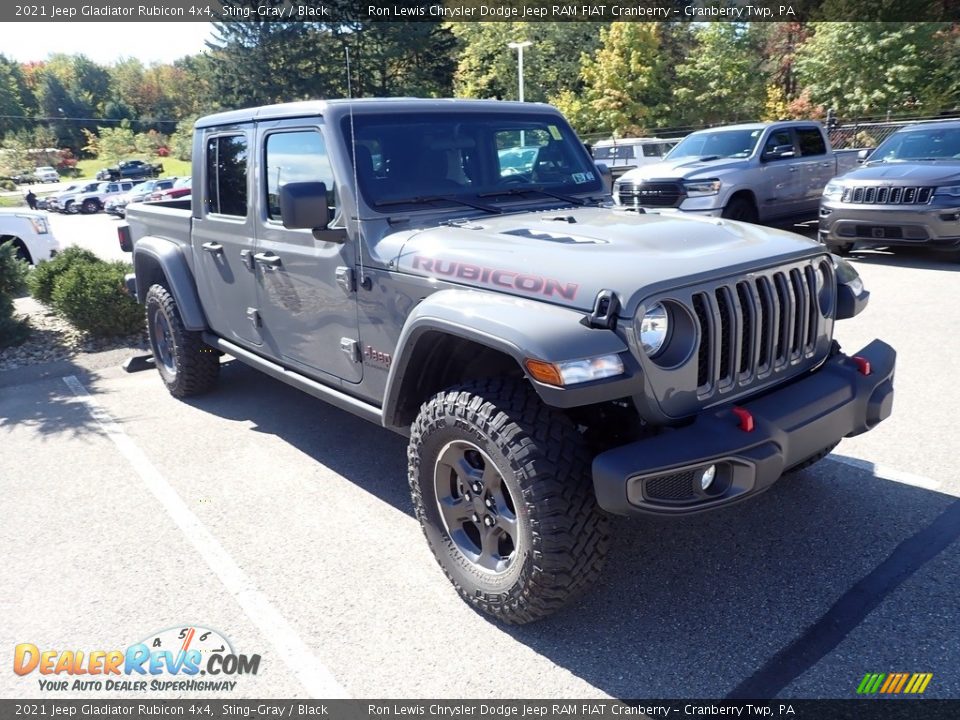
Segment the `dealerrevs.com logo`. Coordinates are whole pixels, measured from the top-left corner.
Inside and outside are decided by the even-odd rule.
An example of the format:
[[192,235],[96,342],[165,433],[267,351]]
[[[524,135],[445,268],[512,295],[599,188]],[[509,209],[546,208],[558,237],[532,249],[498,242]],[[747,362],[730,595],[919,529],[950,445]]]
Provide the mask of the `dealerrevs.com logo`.
[[261,659],[259,654],[236,654],[230,641],[218,631],[199,626],[188,626],[167,629],[150,635],[142,641],[128,646],[125,650],[43,649],[34,643],[21,643],[15,646],[13,665],[15,674],[26,677],[38,673],[39,690],[46,692],[69,691],[131,691],[135,692],[180,691],[233,691],[238,682],[232,677],[257,674]]

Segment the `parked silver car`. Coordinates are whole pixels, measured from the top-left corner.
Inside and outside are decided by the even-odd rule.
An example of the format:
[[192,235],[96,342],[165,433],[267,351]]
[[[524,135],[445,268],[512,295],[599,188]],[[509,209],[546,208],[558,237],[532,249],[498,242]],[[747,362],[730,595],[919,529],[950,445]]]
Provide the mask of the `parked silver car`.
[[891,135],[872,154],[862,153],[866,162],[860,167],[828,183],[822,197],[819,222],[819,238],[834,252],[847,253],[856,245],[920,245],[949,250],[960,249],[960,121],[946,121],[908,126]]

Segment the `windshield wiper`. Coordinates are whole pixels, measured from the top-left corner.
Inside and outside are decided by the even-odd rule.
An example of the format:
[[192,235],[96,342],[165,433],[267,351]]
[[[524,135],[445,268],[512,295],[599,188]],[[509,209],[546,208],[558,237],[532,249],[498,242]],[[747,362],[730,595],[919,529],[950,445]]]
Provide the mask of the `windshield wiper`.
[[464,199],[457,196],[447,195],[423,195],[404,198],[380,201],[374,203],[374,207],[383,207],[408,204],[420,204],[441,201],[446,201],[456,203],[487,212],[493,214],[502,214],[503,210],[497,207]]
[[705,162],[720,159],[720,155],[709,155],[707,156],[699,157],[697,162]]
[[510,196],[527,194],[532,193],[537,193],[567,202],[579,206],[583,206],[587,204],[588,200],[546,190],[539,186],[524,186],[520,187],[514,187],[488,192],[478,193],[478,197]]

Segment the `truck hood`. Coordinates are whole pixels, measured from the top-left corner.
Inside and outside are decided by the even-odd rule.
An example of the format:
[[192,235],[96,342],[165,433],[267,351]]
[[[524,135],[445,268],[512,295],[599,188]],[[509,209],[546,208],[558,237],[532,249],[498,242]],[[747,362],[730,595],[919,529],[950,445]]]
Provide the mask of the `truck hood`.
[[871,181],[881,185],[888,183],[892,184],[906,182],[914,183],[920,185],[931,185],[960,183],[960,161],[955,160],[944,162],[910,162],[880,163],[873,165],[865,165],[844,175],[840,180],[845,181]]
[[734,221],[669,214],[643,214],[607,208],[579,208],[478,218],[450,223],[428,229],[402,232],[381,239],[380,246],[400,272],[503,293],[533,298],[584,310],[591,309],[598,293],[606,288],[617,293],[628,317],[646,295],[667,287],[673,288],[710,277],[722,277],[824,252],[823,246],[793,233]]
[[697,158],[687,157],[674,160],[667,160],[656,164],[641,166],[622,175],[621,180],[637,181],[657,179],[684,179],[709,177],[721,172],[743,169],[748,166],[747,159],[720,158],[715,160],[701,161]]

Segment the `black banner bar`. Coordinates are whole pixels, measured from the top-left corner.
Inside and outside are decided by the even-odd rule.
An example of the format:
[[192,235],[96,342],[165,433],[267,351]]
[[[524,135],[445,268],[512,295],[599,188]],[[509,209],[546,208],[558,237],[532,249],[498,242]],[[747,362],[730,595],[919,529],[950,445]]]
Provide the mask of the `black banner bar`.
[[207,22],[211,21],[306,22],[346,23],[350,22],[525,21],[533,22],[638,21],[743,22],[862,21],[906,22],[923,21],[960,22],[960,0],[917,0],[913,2],[881,3],[865,0],[661,0],[429,0],[146,0],[42,0],[18,2],[0,5],[0,22],[161,21]]
[[197,698],[192,700],[129,700],[125,699],[55,700],[0,700],[0,716],[6,720],[55,720],[59,718],[132,718],[147,720],[177,718],[206,718],[212,720],[243,718],[331,718],[335,720],[409,720],[414,717],[483,720],[611,720],[615,718],[657,719],[754,718],[788,718],[794,720],[956,720],[960,715],[960,700],[886,700],[767,700],[733,702],[726,700],[633,700],[613,701],[591,700],[334,700],[233,700]]

